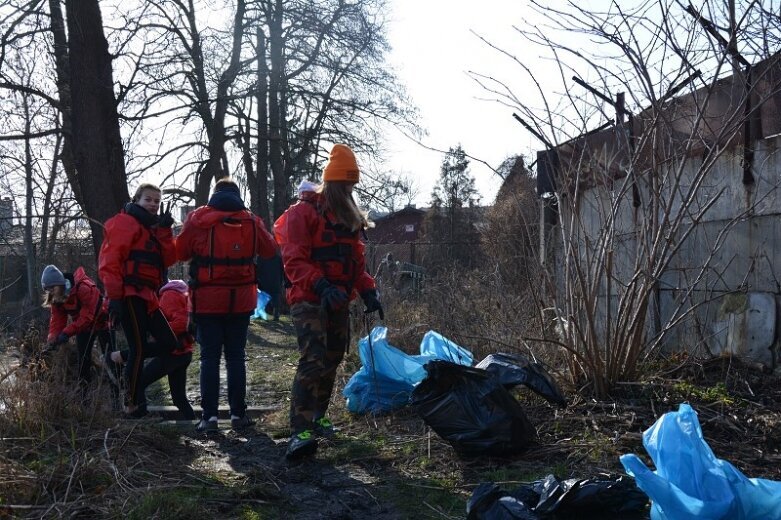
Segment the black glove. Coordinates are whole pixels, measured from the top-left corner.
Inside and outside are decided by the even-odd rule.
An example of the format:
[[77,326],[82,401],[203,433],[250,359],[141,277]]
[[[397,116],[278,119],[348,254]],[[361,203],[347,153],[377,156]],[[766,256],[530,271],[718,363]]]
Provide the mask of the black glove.
[[111,322],[112,326],[116,326],[120,322],[122,314],[123,306],[122,300],[110,300],[108,306],[109,321]]
[[158,217],[158,226],[161,228],[170,228],[173,226],[174,222],[170,209],[171,205],[170,201],[165,207],[165,210],[161,203],[160,209],[160,213]]
[[380,320],[384,320],[384,313],[383,308],[378,298],[377,290],[373,289],[369,289],[361,293],[361,297],[366,307],[365,312],[366,313],[378,312]]
[[347,293],[342,289],[333,285],[324,278],[320,278],[314,286],[314,289],[316,293],[320,298],[322,305],[332,310],[336,310],[344,306],[349,300]]
[[186,333],[195,337],[196,335],[197,329],[197,325],[193,319],[190,319],[187,326]]
[[56,338],[49,343],[50,348],[51,347],[56,347],[67,342],[69,338],[69,337],[66,333],[62,332],[56,337]]

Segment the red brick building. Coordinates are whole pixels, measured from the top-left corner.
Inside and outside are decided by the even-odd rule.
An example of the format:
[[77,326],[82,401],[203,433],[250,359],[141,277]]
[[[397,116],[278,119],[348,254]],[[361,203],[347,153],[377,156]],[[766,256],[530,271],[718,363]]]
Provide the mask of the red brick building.
[[393,253],[394,260],[416,264],[416,243],[421,235],[424,218],[426,214],[426,210],[416,208],[412,206],[408,206],[400,210],[374,219],[375,227],[366,231],[368,236],[366,253],[367,267],[372,274],[376,272],[376,268],[387,253]]

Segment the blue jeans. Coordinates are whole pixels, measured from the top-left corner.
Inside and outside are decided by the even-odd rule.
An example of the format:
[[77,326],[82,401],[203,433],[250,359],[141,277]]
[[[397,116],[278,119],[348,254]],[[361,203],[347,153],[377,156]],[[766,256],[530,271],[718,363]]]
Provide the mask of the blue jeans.
[[228,402],[231,415],[243,417],[246,411],[246,375],[245,352],[249,322],[249,316],[242,316],[212,317],[196,316],[195,321],[197,328],[197,340],[200,346],[200,376],[201,404],[204,420],[218,415],[218,407],[220,383],[219,367],[224,348],[227,377]]

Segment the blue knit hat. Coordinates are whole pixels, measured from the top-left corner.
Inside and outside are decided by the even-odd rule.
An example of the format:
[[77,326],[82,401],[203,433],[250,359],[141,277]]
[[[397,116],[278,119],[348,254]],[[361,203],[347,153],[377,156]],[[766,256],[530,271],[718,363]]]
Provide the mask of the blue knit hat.
[[44,269],[41,278],[41,285],[43,289],[48,290],[55,286],[66,286],[66,280],[62,272],[54,265],[47,265]]

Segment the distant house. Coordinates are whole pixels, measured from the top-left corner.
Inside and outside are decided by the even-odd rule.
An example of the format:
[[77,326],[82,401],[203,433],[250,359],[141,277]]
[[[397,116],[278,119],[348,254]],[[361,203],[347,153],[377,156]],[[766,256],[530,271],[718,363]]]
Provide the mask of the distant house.
[[410,205],[401,210],[378,217],[374,220],[375,226],[367,231],[367,268],[374,273],[382,259],[390,252],[396,261],[408,262],[414,264],[418,262],[416,244],[421,236],[423,221],[427,211]]

